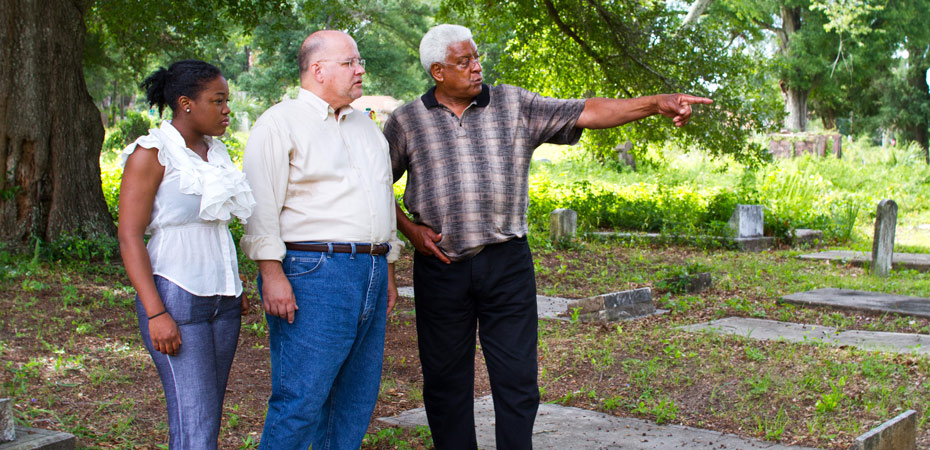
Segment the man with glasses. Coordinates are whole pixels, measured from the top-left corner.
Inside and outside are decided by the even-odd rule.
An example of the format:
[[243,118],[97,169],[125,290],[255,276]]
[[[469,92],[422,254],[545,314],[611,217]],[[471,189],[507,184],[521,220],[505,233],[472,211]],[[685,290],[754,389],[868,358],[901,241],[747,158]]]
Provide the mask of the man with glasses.
[[258,262],[260,273],[258,283],[269,327],[272,388],[260,449],[359,449],[380,389],[386,315],[397,297],[392,268],[400,248],[396,233],[394,203],[387,144],[377,125],[362,111],[354,111],[348,104],[361,96],[364,65],[354,40],[343,32],[328,30],[315,32],[304,41],[298,57],[301,88],[296,99],[287,100],[268,109],[256,122],[245,149],[243,167],[258,203],[246,226],[241,243],[246,256]]
[[475,333],[479,334],[488,369],[495,410],[497,449],[531,449],[532,430],[539,401],[537,382],[537,309],[533,262],[527,240],[528,171],[533,150],[543,143],[576,144],[584,128],[610,128],[655,114],[671,118],[676,126],[683,126],[691,116],[690,104],[711,103],[711,99],[675,94],[626,99],[597,98],[574,100],[550,99],[514,86],[483,84],[481,60],[469,29],[449,24],[434,27],[425,34],[420,45],[420,62],[436,83],[424,96],[394,111],[384,130],[390,146],[394,180],[408,173],[404,201],[413,221],[398,207],[398,226],[419,252],[414,256],[414,289],[419,350],[424,379],[423,398],[436,449],[476,449],[473,408]]

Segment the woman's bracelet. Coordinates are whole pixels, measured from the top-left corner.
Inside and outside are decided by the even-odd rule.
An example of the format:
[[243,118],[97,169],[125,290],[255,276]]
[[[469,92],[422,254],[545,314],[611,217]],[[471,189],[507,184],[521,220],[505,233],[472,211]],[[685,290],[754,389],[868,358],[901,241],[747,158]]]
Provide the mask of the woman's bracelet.
[[154,315],[148,317],[148,320],[151,320],[157,317],[166,313],[167,313],[167,311],[166,309]]

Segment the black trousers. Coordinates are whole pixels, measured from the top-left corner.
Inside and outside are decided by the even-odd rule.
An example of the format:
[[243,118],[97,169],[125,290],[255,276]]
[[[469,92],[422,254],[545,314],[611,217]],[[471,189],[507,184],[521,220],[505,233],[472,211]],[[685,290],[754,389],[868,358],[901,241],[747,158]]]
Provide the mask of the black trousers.
[[457,449],[472,450],[477,449],[474,416],[474,366],[476,328],[479,335],[489,374],[495,411],[497,448],[503,450],[531,449],[533,426],[539,402],[537,379],[537,315],[536,290],[532,257],[526,238],[518,238],[485,247],[477,256],[465,261],[444,264],[434,257],[417,253],[414,258],[414,282],[418,343],[424,379],[424,403],[436,450]]

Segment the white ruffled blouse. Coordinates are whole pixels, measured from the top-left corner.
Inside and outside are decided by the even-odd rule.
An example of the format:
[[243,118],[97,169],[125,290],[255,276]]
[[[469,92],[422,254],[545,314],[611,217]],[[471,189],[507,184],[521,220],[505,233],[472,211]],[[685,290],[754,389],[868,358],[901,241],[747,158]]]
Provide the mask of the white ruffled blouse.
[[208,146],[207,162],[188,148],[181,134],[167,120],[157,129],[150,129],[148,135],[139,138],[124,149],[121,155],[123,164],[138,146],[158,149],[158,161],[166,170],[155,197],[150,222],[144,233],[151,236],[147,246],[154,274],[164,277],[192,294],[199,296],[221,295],[238,296],[243,291],[239,276],[235,245],[227,225],[235,215],[243,222],[250,216],[255,203],[254,197],[245,177],[232,162],[224,145],[220,140],[206,137]]

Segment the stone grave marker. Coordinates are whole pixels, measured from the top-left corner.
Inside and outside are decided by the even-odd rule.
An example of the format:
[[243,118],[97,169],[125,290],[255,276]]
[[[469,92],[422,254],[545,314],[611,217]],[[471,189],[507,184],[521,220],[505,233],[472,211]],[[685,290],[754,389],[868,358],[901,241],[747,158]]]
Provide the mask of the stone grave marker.
[[642,288],[605,294],[574,301],[569,303],[564,314],[571,315],[576,313],[584,320],[601,320],[614,321],[628,319],[650,315],[657,312],[652,300],[651,288]]
[[832,153],[837,158],[841,158],[842,154],[842,136],[839,134],[831,134],[825,135],[819,134],[797,133],[777,133],[769,135],[769,151],[777,158],[787,158],[798,157],[807,154],[820,157],[824,157],[828,155],[828,146],[832,147]]
[[574,210],[568,209],[560,208],[550,212],[550,240],[556,242],[565,239],[571,239],[575,237],[577,233],[577,214]]
[[775,237],[770,237],[763,236],[763,209],[761,205],[743,205],[739,204],[735,209],[728,222],[728,225],[732,232],[733,237],[731,239],[741,250],[748,251],[761,251],[772,246]]
[[0,442],[6,442],[15,440],[15,422],[12,410],[12,402],[10,398],[0,399]]
[[889,199],[885,199],[880,202],[877,207],[874,231],[871,266],[870,272],[873,276],[882,277],[888,276],[892,266],[893,251],[898,207],[894,201]]
[[850,450],[916,450],[916,425],[917,415],[915,410],[909,410],[858,437]]
[[762,205],[737,205],[728,222],[729,228],[733,231],[736,238],[742,238],[759,237],[763,235],[763,222],[764,224]]
[[823,231],[811,229],[794,229],[790,231],[791,241],[796,245],[813,245],[823,241]]
[[691,294],[697,294],[711,287],[712,283],[712,277],[710,272],[704,272],[695,274],[681,275],[661,280],[660,285],[673,292],[683,292]]
[[636,163],[635,158],[628,152],[633,149],[633,144],[628,140],[623,144],[621,144],[614,148],[617,154],[618,161],[625,164],[629,167],[634,171],[636,170]]

